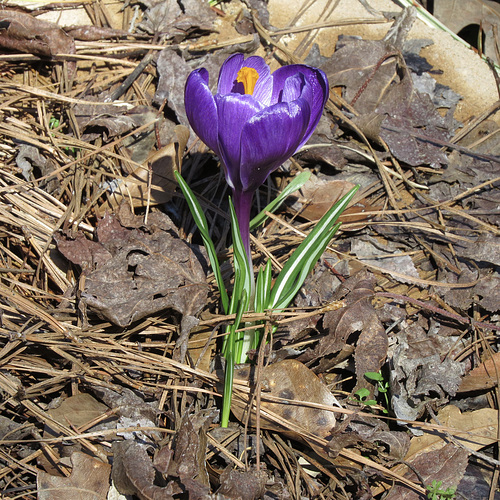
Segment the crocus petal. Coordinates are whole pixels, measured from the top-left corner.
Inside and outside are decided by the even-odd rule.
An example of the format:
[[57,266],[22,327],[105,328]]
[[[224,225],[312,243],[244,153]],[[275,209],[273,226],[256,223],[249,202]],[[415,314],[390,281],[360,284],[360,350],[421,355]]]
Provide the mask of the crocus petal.
[[[304,75],[302,73],[298,73],[286,79],[284,85],[281,96],[281,102],[290,102],[295,100],[302,96],[302,93],[306,84]],[[306,100],[308,100],[306,96]]]
[[223,95],[228,94],[234,92],[233,87],[234,87],[238,72],[243,65],[244,55],[240,53],[238,53],[231,56],[227,59],[225,61],[221,67],[219,74],[218,85],[217,93]]
[[308,101],[311,109],[311,118],[303,139],[299,145],[300,147],[307,142],[317,125],[321,117],[322,112],[328,98],[329,88],[327,77],[322,70],[304,65],[289,65],[277,69],[273,74],[273,91],[271,103],[280,102],[288,96],[282,93],[288,79],[300,73],[304,76],[304,86],[301,96]]
[[258,56],[251,56],[243,61],[242,66],[251,68],[255,69],[259,73],[259,77],[265,77],[270,74],[270,69],[268,65],[262,57]]
[[294,153],[301,142],[310,121],[310,107],[307,101],[302,98],[289,103],[280,103],[265,109],[251,118],[243,128],[241,136],[241,158],[240,177],[243,190],[253,191],[263,184],[270,173],[276,169]]
[[273,85],[273,80],[272,76],[268,70],[268,74],[260,75],[259,73],[259,79],[257,80],[255,88],[253,93],[253,97],[265,106],[269,106],[271,102],[272,93]]
[[[194,130],[202,140],[218,154],[225,171],[226,179],[233,191],[235,206],[246,251],[250,260],[249,223],[253,194],[272,172],[291,156],[309,139],[318,123],[328,96],[329,88],[326,76],[321,70],[303,65],[293,65],[280,68],[272,75],[264,59],[258,56],[252,56],[246,59],[243,54],[234,54],[225,61],[220,70],[217,95],[212,96],[208,86],[208,73],[203,68],[194,72],[188,78],[185,91],[187,116]],[[243,68],[250,68],[255,71],[239,72]]]
[[195,132],[205,144],[211,148],[217,154],[219,154],[217,136],[218,138],[217,110],[214,98],[208,85],[209,78],[208,71],[202,68],[192,72],[188,77],[185,88],[185,107],[187,116],[190,124]]
[[258,56],[251,56],[244,60],[242,67],[247,67],[255,69],[259,75],[259,77],[256,83],[254,91],[252,95],[260,102],[265,105],[269,105],[272,93],[272,78],[269,67],[263,58]]
[[270,103],[272,92],[272,78],[269,67],[263,58],[258,56],[252,56],[245,59],[243,54],[238,53],[231,56],[224,62],[219,73],[218,88],[217,93],[222,95],[232,93],[244,94],[244,88],[241,83],[237,83],[238,73],[242,67],[247,67],[255,69],[259,75],[254,91],[252,95],[259,101],[266,106]]
[[215,95],[218,115],[218,151],[226,171],[226,179],[229,185],[234,189],[239,189],[241,186],[239,174],[240,166],[242,131],[246,123],[255,115],[263,109],[263,106],[250,95],[230,94],[226,95]]

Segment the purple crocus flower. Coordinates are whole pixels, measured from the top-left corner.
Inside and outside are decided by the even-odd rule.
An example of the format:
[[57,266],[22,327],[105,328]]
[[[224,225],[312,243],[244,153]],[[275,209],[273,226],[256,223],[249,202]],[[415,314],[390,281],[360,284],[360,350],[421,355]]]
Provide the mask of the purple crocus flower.
[[208,71],[203,68],[192,71],[187,80],[185,90],[185,104],[188,120],[199,138],[218,155],[224,168],[226,180],[233,192],[233,200],[242,238],[247,254],[250,260],[249,225],[253,194],[269,175],[306,143],[317,126],[329,93],[328,81],[323,71],[306,65],[292,65],[281,67],[271,75],[269,67],[260,56],[252,56],[245,59],[243,54],[234,54],[227,59],[220,69],[217,92],[214,96],[210,90]]

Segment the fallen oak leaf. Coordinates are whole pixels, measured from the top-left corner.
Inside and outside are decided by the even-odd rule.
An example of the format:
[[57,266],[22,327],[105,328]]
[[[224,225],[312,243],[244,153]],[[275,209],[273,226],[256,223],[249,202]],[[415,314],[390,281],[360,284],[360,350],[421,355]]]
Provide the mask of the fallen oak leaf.
[[264,470],[254,470],[244,471],[236,470],[228,466],[220,476],[220,481],[221,485],[217,493],[227,499],[242,500],[254,500],[263,498],[266,489],[267,475]]
[[[191,415],[185,414],[182,419],[179,429],[176,434],[173,448],[175,449],[174,460],[176,473],[182,483],[186,486],[189,491],[190,486],[194,488],[203,487],[209,488],[209,476],[206,467],[207,430],[219,413],[215,410],[207,410],[205,411],[199,411]],[[194,480],[198,485],[192,484]]]
[[174,494],[182,493],[182,489],[175,481],[169,481],[165,487],[161,487],[154,484],[156,472],[153,466],[153,462],[146,451],[146,447],[132,440],[127,440],[113,443],[113,459],[112,475],[113,481],[117,489],[121,494],[128,495],[135,495],[141,500],[174,500]]
[[72,470],[71,475],[67,477],[54,476],[40,470],[37,475],[37,498],[40,500],[63,500],[69,498],[76,500],[85,500],[91,498],[94,500],[106,500],[109,487],[109,478],[111,471],[111,466],[81,452],[74,452],[71,456]]
[[[187,243],[178,237],[175,226],[167,216],[154,213],[151,218],[154,223],[151,227],[143,227],[130,229],[118,221],[116,216],[106,216],[99,221],[97,233],[100,242],[91,242],[87,245],[81,245],[82,237],[72,240],[61,238],[57,240],[62,243],[61,251],[73,262],[90,268],[81,297],[83,304],[101,317],[123,327],[128,326],[133,322],[164,309],[173,309],[183,315],[183,322],[187,328],[197,323],[193,317],[205,305],[208,289],[204,270],[200,260],[201,254]],[[130,211],[119,210],[122,217],[132,224],[138,224]],[[187,333],[181,326],[181,337],[186,339]]]
[[[412,166],[427,164],[434,166],[447,163],[446,156],[433,140],[447,141],[450,135],[446,119],[441,116],[428,95],[420,93],[415,89],[401,53],[383,40],[367,40],[347,38],[337,43],[337,49],[333,55],[322,67],[328,77],[331,86],[345,88],[345,99],[352,104],[359,114],[353,121],[368,137],[378,142],[382,139],[396,158]],[[424,139],[417,139],[415,133]]]
[[498,385],[498,375],[500,371],[500,353],[494,353],[491,358],[488,359],[482,363],[463,378],[457,392],[467,392],[484,390],[489,389]]
[[[464,475],[468,462],[468,452],[452,443],[448,443],[443,448],[426,453],[417,457],[409,463],[412,465],[413,469],[418,471],[425,485],[430,485],[434,481],[441,481],[445,488],[457,487]],[[423,498],[418,493],[398,484],[393,487],[385,498],[387,500],[420,500]],[[417,481],[419,479],[412,471],[406,474],[407,478]]]
[[469,412],[461,412],[460,409],[453,405],[447,405],[437,413],[437,419],[443,427],[443,432],[426,433],[421,436],[413,437],[407,454],[404,461],[411,461],[414,457],[426,452],[444,447],[447,442],[445,431],[449,430],[456,440],[468,448],[477,451],[484,447],[492,444],[497,441],[498,413],[496,409],[485,408]]
[[57,245],[58,250],[71,262],[80,266],[85,274],[87,274],[107,261],[112,258],[112,255],[101,243],[90,240],[83,233],[79,232],[71,236],[64,235],[56,232],[53,237]]
[[[301,198],[295,201],[293,208],[300,212],[300,216],[312,221],[319,220],[331,207],[335,203],[343,196],[349,192],[355,185],[351,182],[343,180],[338,180],[325,176],[319,177],[313,174],[310,179],[301,188]],[[361,223],[367,221],[371,218],[363,213],[373,210],[364,200],[358,201],[353,200],[339,218],[343,225],[347,224],[357,223],[355,229],[362,229]]]
[[[65,426],[69,425],[73,428],[85,427],[91,422],[103,416],[109,409],[106,405],[99,402],[91,395],[87,393],[80,393],[63,400],[59,407],[48,410],[51,419],[46,422],[43,433],[43,438],[58,438],[62,436],[60,429],[55,423]],[[73,444],[54,443],[51,448],[51,454],[48,454],[46,449],[43,449],[43,453],[38,457],[38,466],[44,469],[49,475],[60,476],[60,469],[53,464],[61,457],[74,456],[75,450],[79,450],[79,445]],[[109,424],[114,420],[114,416],[100,422],[105,425]],[[105,454],[102,453],[102,447],[98,445],[99,455],[104,459]]]
[[143,16],[142,20],[137,26],[137,30],[145,32],[152,35],[156,33],[161,33],[166,35],[170,38],[175,37],[178,42],[194,31],[212,31],[216,15],[207,3],[194,0],[185,0],[181,3],[174,0],[167,0],[158,2],[149,0],[141,0],[148,7]]
[[[267,410],[281,417],[285,421],[301,426],[313,435],[327,437],[335,426],[336,422],[334,413],[330,411],[299,404],[300,401],[328,406],[336,405],[336,399],[327,387],[314,372],[298,361],[293,359],[286,359],[267,366],[262,369],[261,385],[262,389],[262,398],[260,406],[262,410]],[[235,369],[235,379],[243,380],[253,386],[256,382],[255,366],[246,365]],[[245,421],[248,410],[248,400],[243,401],[233,394],[232,411],[238,420]],[[261,427],[266,429],[283,431],[283,427],[261,413]],[[274,396],[282,399],[282,402],[270,402],[265,400],[266,395]],[[255,426],[255,410],[251,411],[249,424]]]
[[[460,464],[462,461],[461,457],[468,457],[469,450],[476,451],[497,442],[498,417],[497,410],[486,408],[470,412],[461,413],[460,409],[453,405],[447,405],[438,412],[437,419],[442,427],[442,431],[438,428],[431,432],[427,432],[421,436],[416,436],[412,438],[409,449],[403,461],[414,465],[419,471],[425,475],[426,465],[433,462],[441,463],[440,456],[450,456],[456,453]],[[393,468],[392,472],[400,476],[411,475],[405,465],[401,464]],[[449,435],[453,435],[456,442],[463,445],[465,449],[449,442]],[[442,474],[450,472],[445,469]],[[395,495],[394,500],[401,498]],[[435,476],[434,479],[442,479]],[[430,473],[428,477],[432,479]]]
[[126,242],[119,248],[110,260],[90,274],[87,278],[82,296],[83,302],[100,316],[122,327],[128,326],[133,322],[164,309],[172,308],[185,316],[195,315],[205,304],[208,290],[203,269],[197,258],[187,243],[162,230],[149,234],[136,231],[137,237]]
[[329,355],[344,352],[348,355],[352,354],[352,343],[350,337],[359,331],[359,335],[354,348],[354,356],[356,365],[357,385],[353,392],[363,388],[373,391],[373,386],[363,375],[368,372],[379,372],[387,356],[388,340],[385,330],[371,302],[374,292],[375,281],[373,275],[365,271],[361,271],[343,283],[333,298],[338,300],[345,293],[345,307],[327,312],[323,319],[323,327],[329,334],[320,338],[315,348],[305,352],[298,359],[303,362],[312,363],[319,359],[319,363],[315,370],[322,373],[337,363],[337,358],[328,358]]
[[[56,24],[43,20],[22,12],[10,10],[2,10],[0,13],[0,46],[10,50],[27,53],[39,56],[52,58],[59,54],[73,54],[76,52],[74,39]],[[76,67],[76,63],[70,62],[70,68],[73,72]]]

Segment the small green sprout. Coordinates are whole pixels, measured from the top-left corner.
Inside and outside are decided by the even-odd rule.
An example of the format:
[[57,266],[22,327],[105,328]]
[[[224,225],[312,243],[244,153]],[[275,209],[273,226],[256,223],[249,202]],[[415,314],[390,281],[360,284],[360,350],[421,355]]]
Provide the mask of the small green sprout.
[[[60,119],[56,118],[57,117],[52,116],[49,121],[49,128],[50,130],[54,130],[60,127],[61,123]],[[68,154],[74,156],[76,156],[77,151],[75,147],[63,147],[62,149]],[[56,134],[51,134],[54,135]]]
[[[380,394],[383,394],[386,408],[390,407],[388,395],[389,389],[389,382],[385,380],[381,372],[366,372],[364,375],[366,378],[372,381],[377,382],[377,389]],[[383,413],[387,413],[386,409]]]
[[49,121],[49,128],[52,130],[58,128],[60,125],[60,120],[53,116],[52,116]]
[[354,395],[358,398],[359,402],[360,402],[367,406],[376,406],[378,402],[372,399],[366,399],[370,396],[370,392],[367,388],[362,388],[355,392]]
[[455,499],[455,495],[456,489],[455,487],[450,487],[445,490],[441,489],[442,487],[442,481],[433,480],[431,484],[426,486],[427,490],[428,490],[427,497],[430,500],[451,500]]
[[[364,376],[371,381],[377,382],[377,389],[379,393],[384,395],[385,403],[385,408],[381,407],[383,413],[388,413],[389,403],[388,395],[389,387],[389,383],[385,381],[383,375],[379,372],[365,372]],[[354,394],[359,402],[367,406],[374,407],[378,405],[377,401],[373,399],[367,399],[370,395],[370,391],[366,388],[362,388],[357,391]]]

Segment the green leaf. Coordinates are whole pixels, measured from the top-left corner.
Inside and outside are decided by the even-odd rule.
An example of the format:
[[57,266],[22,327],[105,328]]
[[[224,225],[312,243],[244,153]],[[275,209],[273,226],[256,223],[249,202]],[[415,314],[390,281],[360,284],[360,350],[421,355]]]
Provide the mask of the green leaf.
[[210,236],[207,220],[201,206],[190,188],[179,172],[175,171],[174,174],[185,197],[194,220],[199,230],[203,240],[216,281],[221,297],[223,308],[226,314],[229,314],[229,299],[223,280],[214,244]]
[[370,394],[370,392],[369,390],[365,388],[362,388],[360,389],[354,393],[355,397],[356,395],[360,401],[364,401]]
[[227,427],[229,420],[235,363],[242,363],[251,342],[251,337],[244,332],[236,332],[239,328],[243,314],[247,312],[255,291],[253,268],[244,247],[242,240],[238,222],[231,198],[230,203],[231,226],[233,242],[234,268],[235,275],[233,291],[229,308],[229,314],[236,314],[235,320],[229,328],[229,333],[225,338],[223,344],[223,354],[226,360],[221,427]]
[[[271,297],[271,307],[275,309],[282,309],[287,307],[300,289],[308,275],[325,250],[329,243],[340,226],[338,223],[329,231],[323,234],[315,240],[307,242],[305,239],[306,245],[301,249],[302,244],[296,250],[287,264],[292,263],[288,269],[284,268],[280,274],[273,288],[273,292],[282,273],[289,271],[285,278],[287,278],[281,291],[281,294],[275,302]],[[309,247],[306,243],[310,243]]]
[[309,179],[312,173],[308,171],[303,171],[295,177],[281,192],[274,200],[270,203],[256,216],[250,221],[250,231],[251,231],[263,223],[268,217],[267,212],[274,213],[288,196],[302,187]]
[[238,304],[235,321],[228,327],[229,333],[226,337],[228,340],[224,355],[226,363],[225,370],[225,375],[223,395],[223,403],[221,419],[221,427],[228,427],[232,393],[233,388],[234,370],[235,363],[237,362],[237,356],[239,345],[241,345],[243,340],[239,332],[236,332],[241,322],[241,319],[244,313],[247,310],[248,300],[246,291],[244,290]]
[[383,381],[384,379],[383,375],[381,373],[377,372],[365,372],[364,375],[367,379],[375,381]]
[[263,313],[267,306],[269,301],[269,296],[271,288],[272,274],[272,269],[271,262],[272,261],[268,260],[265,266],[260,268],[258,273],[256,285],[255,299],[254,306],[254,311],[257,313]]
[[[243,289],[246,291],[247,301],[247,310],[251,299],[253,300],[255,290],[255,286],[252,265],[246,252],[242,240],[237,217],[235,211],[231,198],[229,200],[231,220],[231,224],[233,244],[234,266],[235,273],[240,272],[240,278],[237,285],[235,279],[235,290],[237,290],[236,299],[238,301]],[[234,308],[230,308],[230,314],[234,314],[235,312]],[[236,293],[233,290],[232,303]]]
[[[259,313],[263,313],[267,307],[271,287],[272,277],[272,267],[271,262],[269,259],[265,266],[260,268],[257,276],[254,303],[254,312]],[[255,329],[247,332],[246,334],[248,338],[246,347],[244,345],[243,353],[251,349],[256,349],[259,347],[262,335],[262,329],[256,327],[262,322],[258,322]]]
[[282,269],[272,289],[269,303],[269,307],[275,309],[281,309],[287,307],[290,302],[301,287],[306,277],[317,261],[321,256],[331,240],[333,236],[340,226],[340,224],[334,225],[338,218],[348,205],[354,195],[360,186],[355,186],[324,215],[315,227],[298,247]]

